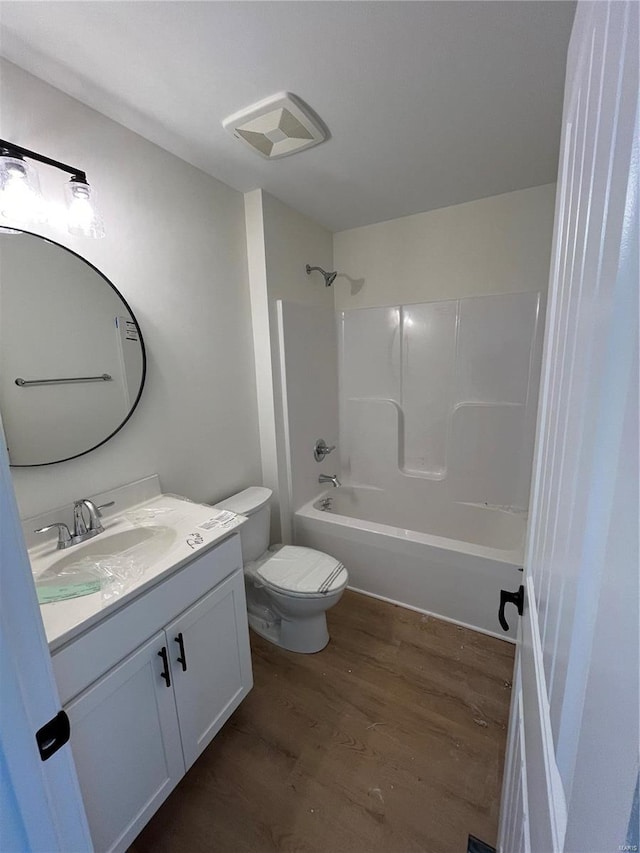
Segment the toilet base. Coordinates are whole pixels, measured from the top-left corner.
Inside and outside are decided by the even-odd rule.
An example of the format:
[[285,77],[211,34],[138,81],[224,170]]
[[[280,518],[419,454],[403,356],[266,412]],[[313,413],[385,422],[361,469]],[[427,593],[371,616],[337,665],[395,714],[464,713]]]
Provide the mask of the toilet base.
[[250,628],[256,633],[272,643],[289,651],[308,654],[316,653],[325,648],[329,641],[325,611],[300,618],[292,619],[280,616],[274,616],[273,620],[249,611],[248,620]]

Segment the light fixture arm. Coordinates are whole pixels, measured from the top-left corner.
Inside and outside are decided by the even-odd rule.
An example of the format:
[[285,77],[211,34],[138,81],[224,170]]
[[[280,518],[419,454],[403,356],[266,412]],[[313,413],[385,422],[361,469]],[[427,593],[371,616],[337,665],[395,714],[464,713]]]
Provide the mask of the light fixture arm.
[[0,154],[4,154],[10,156],[17,156],[21,158],[25,157],[45,164],[54,167],[71,175],[73,180],[84,183],[88,183],[86,175],[84,171],[17,145],[0,139]]

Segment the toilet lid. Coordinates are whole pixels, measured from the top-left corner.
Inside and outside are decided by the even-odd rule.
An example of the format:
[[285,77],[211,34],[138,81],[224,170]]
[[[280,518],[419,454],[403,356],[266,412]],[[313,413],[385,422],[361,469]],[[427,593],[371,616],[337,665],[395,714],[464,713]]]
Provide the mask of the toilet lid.
[[266,560],[256,567],[256,574],[267,584],[280,589],[298,594],[324,594],[340,588],[346,584],[348,577],[346,569],[340,561],[320,551],[298,546],[284,546],[269,555]]

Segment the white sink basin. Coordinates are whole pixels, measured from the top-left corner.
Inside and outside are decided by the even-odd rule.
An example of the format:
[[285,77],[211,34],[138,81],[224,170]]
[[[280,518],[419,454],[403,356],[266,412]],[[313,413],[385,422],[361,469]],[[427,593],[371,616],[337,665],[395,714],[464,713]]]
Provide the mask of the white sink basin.
[[[37,536],[29,552],[47,638],[51,649],[57,648],[131,599],[185,565],[214,544],[234,532],[245,520],[242,516],[229,517],[214,508],[157,491],[140,501],[141,486],[137,483],[97,496],[97,501],[105,502],[114,499],[119,512],[103,517],[104,531],[91,539],[63,550],[56,549],[56,536],[53,532],[42,542]],[[70,511],[64,507],[24,521],[26,533],[50,524]],[[128,499],[133,495],[138,496],[138,501]]]
[[82,570],[99,561],[108,564],[110,560],[115,564],[122,564],[128,559],[147,568],[161,556],[175,541],[177,534],[175,529],[163,526],[129,528],[113,533],[105,532],[79,545],[72,546],[40,576],[39,580],[73,572],[74,566]]

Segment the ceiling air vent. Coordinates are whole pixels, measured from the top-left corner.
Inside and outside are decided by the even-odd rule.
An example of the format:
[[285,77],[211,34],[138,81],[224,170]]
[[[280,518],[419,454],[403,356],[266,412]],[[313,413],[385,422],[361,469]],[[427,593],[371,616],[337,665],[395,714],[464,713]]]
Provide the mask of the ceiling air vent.
[[222,122],[224,129],[266,159],[277,159],[317,145],[328,137],[317,118],[312,117],[309,109],[300,99],[289,93],[278,93],[232,115]]

